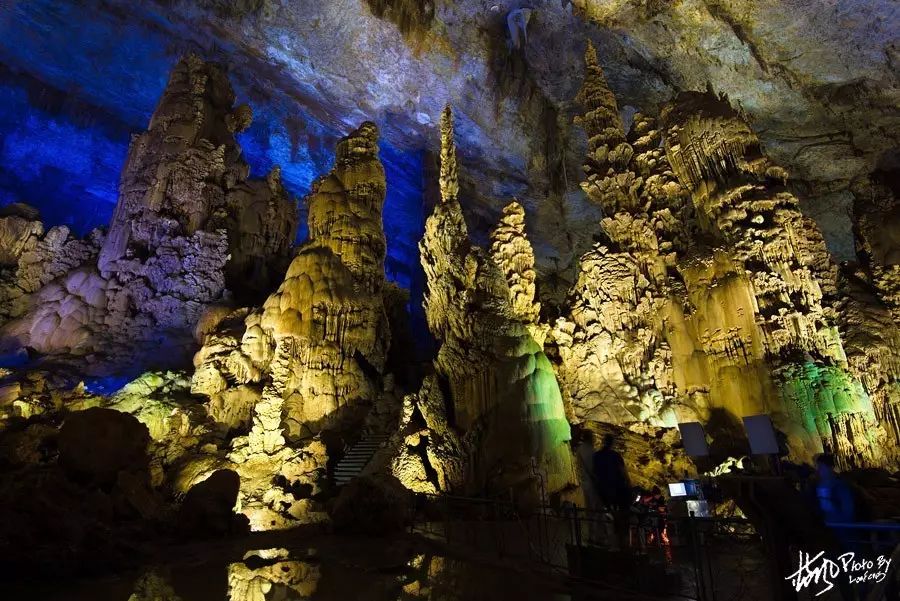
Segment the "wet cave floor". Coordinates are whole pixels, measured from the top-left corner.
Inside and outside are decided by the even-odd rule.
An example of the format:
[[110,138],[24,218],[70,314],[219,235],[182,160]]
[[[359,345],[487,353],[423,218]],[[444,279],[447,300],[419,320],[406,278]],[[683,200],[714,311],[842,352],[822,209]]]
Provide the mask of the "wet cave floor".
[[[574,594],[564,579],[536,573],[513,564],[507,566],[449,555],[424,539],[407,536],[384,538],[350,537],[321,532],[291,531],[277,533],[257,533],[244,538],[202,542],[156,550],[138,566],[87,578],[49,574],[38,580],[0,583],[0,599],[39,599],[43,601],[271,601],[317,600],[328,601],[397,601],[428,599],[435,601],[506,601],[568,601],[572,599],[609,599],[614,597]],[[103,567],[94,565],[89,568],[97,572]]]
[[[479,601],[668,601],[696,598],[686,593],[650,593],[583,579],[576,579],[543,565],[486,555],[474,550],[464,551],[415,535],[401,535],[388,538],[345,536],[302,527],[292,531],[257,533],[241,538],[216,540],[159,548],[144,559],[131,561],[129,567],[90,577],[49,573],[44,577],[10,583],[0,581],[0,599],[55,601]],[[734,593],[734,565],[720,565],[719,587],[727,580],[728,599],[761,599],[769,597],[757,585]],[[606,577],[628,568],[606,558],[598,568]],[[84,563],[97,574],[103,569],[103,561]],[[753,562],[757,578],[761,578],[762,561]]]

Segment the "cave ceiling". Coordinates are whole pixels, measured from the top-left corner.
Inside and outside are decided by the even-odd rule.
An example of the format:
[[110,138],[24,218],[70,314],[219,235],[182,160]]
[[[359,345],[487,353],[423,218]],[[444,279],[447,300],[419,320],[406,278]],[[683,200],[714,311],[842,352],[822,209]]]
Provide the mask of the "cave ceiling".
[[[623,113],[655,112],[679,90],[711,90],[724,95],[749,119],[772,159],[789,170],[806,212],[818,221],[836,258],[850,258],[854,252],[849,218],[852,183],[892,166],[900,130],[897,36],[900,6],[889,0],[810,3],[804,0],[549,0],[545,2],[331,0],[327,1],[119,0],[0,1],[0,81],[9,113],[23,94],[8,82],[32,81],[24,94],[44,117],[29,113],[22,120],[0,113],[3,141],[2,201],[29,201],[60,222],[68,213],[85,212],[84,227],[106,223],[115,201],[115,188],[129,134],[144,129],[172,65],[187,51],[226,64],[240,100],[254,107],[254,125],[239,139],[255,172],[280,165],[287,188],[299,197],[307,193],[313,179],[330,168],[334,142],[368,118],[382,127],[389,192],[384,211],[389,263],[413,265],[423,225],[423,170],[434,169],[438,118],[445,103],[454,105],[464,177],[461,199],[474,237],[484,236],[513,196],[525,206],[541,271],[569,264],[586,247],[599,215],[578,190],[584,135],[571,125],[574,97],[582,81],[584,44],[591,38]],[[28,197],[28,172],[45,166],[61,180],[90,182],[79,187],[47,188]],[[533,8],[522,50],[510,49],[506,23],[510,10]],[[66,146],[71,157],[46,157],[27,143],[28,136],[41,137],[45,148]]]

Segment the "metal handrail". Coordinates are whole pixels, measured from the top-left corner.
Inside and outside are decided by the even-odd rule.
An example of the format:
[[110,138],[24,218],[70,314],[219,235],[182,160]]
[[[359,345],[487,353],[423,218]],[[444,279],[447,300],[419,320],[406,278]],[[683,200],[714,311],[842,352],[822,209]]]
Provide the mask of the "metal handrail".
[[877,530],[886,531],[893,531],[900,532],[900,523],[896,522],[854,522],[850,523],[842,522],[827,522],[826,526],[830,528],[841,529]]

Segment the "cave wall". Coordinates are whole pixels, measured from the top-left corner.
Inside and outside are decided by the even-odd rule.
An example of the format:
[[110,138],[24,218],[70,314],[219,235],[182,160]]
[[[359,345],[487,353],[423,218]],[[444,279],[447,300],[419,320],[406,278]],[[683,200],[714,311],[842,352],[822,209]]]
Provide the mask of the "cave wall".
[[[568,311],[555,322],[554,337],[560,360],[559,372],[576,420],[666,426],[697,420],[706,426],[718,458],[746,452],[739,420],[747,415],[768,414],[781,434],[783,451],[794,461],[808,461],[822,449],[834,450],[845,466],[889,467],[895,463],[900,447],[894,416],[899,399],[890,391],[898,376],[892,364],[899,350],[891,349],[883,362],[861,370],[860,357],[885,348],[875,336],[863,341],[877,318],[892,307],[893,269],[876,247],[885,237],[870,233],[875,244],[855,281],[856,295],[846,289],[849,273],[838,269],[815,222],[802,214],[798,200],[786,187],[787,173],[766,155],[755,132],[723,95],[684,91],[662,110],[659,121],[637,113],[627,131],[592,45],[586,55],[587,73],[579,97],[584,112],[579,118],[589,137],[582,185],[589,198],[605,209],[594,247],[581,258],[579,278],[568,295]],[[889,330],[881,334],[890,339],[898,326],[880,321]],[[862,231],[870,231],[865,218],[858,222]],[[890,213],[892,202],[883,199],[884,210]],[[858,294],[867,288],[872,296],[865,299]]]
[[[38,208],[46,226],[65,224],[78,236],[109,223],[118,194],[118,184],[131,136],[144,129],[181,51],[201,48],[187,39],[178,41],[154,24],[85,3],[34,2],[5,7],[0,14],[0,26],[5,36],[0,48],[0,92],[4,100],[0,109],[0,204],[23,202]],[[262,177],[278,165],[285,189],[299,200],[307,195],[315,178],[334,162],[334,144],[349,128],[343,124],[323,123],[316,104],[287,106],[280,97],[260,97],[250,81],[232,78],[240,102],[253,99],[253,122],[237,139],[253,177]],[[381,145],[391,192],[386,200],[386,226],[389,232],[388,278],[408,288],[418,267],[414,240],[423,232],[424,215],[421,205],[422,151],[398,148],[388,143]],[[305,220],[301,220],[297,243],[307,237]]]

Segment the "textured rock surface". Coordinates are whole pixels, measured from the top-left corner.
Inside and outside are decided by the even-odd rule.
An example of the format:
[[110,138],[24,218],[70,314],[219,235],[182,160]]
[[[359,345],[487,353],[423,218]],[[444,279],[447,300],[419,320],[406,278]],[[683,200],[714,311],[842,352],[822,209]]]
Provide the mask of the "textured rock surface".
[[[795,458],[806,459],[824,447],[837,449],[847,463],[888,466],[896,455],[897,441],[886,409],[873,409],[872,397],[889,407],[882,381],[892,381],[889,369],[883,376],[865,378],[857,366],[848,362],[841,331],[838,272],[813,221],[802,216],[797,199],[784,188],[785,173],[762,154],[757,136],[725,100],[708,93],[685,93],[661,112],[661,134],[651,119],[635,115],[629,135],[624,133],[614,99],[590,47],[586,80],[580,96],[586,113],[580,119],[589,135],[583,187],[589,198],[603,205],[602,240],[582,258],[578,279],[569,296],[569,313],[558,320],[553,333],[560,360],[559,372],[576,420],[667,425],[698,418],[708,425],[717,453],[739,443],[739,417],[768,412],[787,437],[788,450]],[[652,140],[664,140],[665,155]],[[845,326],[862,322],[858,313]]]
[[601,224],[604,239],[582,257],[577,279],[568,297],[568,312],[555,323],[554,336],[561,362],[559,374],[577,418],[620,423],[636,420],[674,426],[675,386],[670,346],[665,339],[662,315],[669,303],[668,297],[681,286],[674,270],[677,260],[676,250],[683,252],[691,237],[687,233],[693,220],[684,189],[674,178],[667,158],[658,147],[662,135],[653,119],[637,114],[627,136],[617,110],[617,104],[591,45],[586,54],[587,73],[579,96],[585,111],[579,119],[589,136],[583,187],[589,198],[601,206],[606,216]]
[[335,171],[318,182],[309,203],[310,240],[298,251],[277,291],[239,324],[240,312],[226,319],[218,330],[207,336],[207,343],[195,358],[194,391],[211,397],[213,404],[226,405],[218,396],[232,389],[226,382],[261,387],[260,400],[256,405],[251,438],[260,450],[270,451],[281,445],[282,413],[292,437],[319,430],[343,408],[362,400],[372,401],[376,392],[366,370],[380,370],[384,365],[390,338],[381,293],[384,283],[384,236],[381,226],[381,209],[385,192],[384,173],[377,157],[377,128],[368,122],[340,143]]
[[[64,271],[53,264],[54,255],[47,256],[43,277],[58,276],[33,295],[31,310],[2,331],[8,343],[30,347],[42,353],[105,356],[109,362],[127,362],[129,357],[155,355],[156,363],[178,363],[190,350],[193,329],[209,304],[225,299],[227,286],[250,298],[271,288],[280,277],[296,227],[295,209],[280,185],[276,171],[264,183],[247,181],[249,170],[234,139],[235,128],[248,118],[246,107],[233,109],[234,97],[229,84],[220,69],[191,55],[182,60],[173,72],[148,129],[133,140],[121,179],[118,205],[94,266],[86,260],[91,256],[89,243],[68,248],[67,258],[74,268]],[[66,232],[50,230],[57,236]]]
[[36,212],[24,205],[10,205],[0,210],[0,280],[0,324],[22,315],[30,308],[32,300],[31,295],[56,278],[89,262],[96,258],[102,238],[100,232],[94,232],[88,240],[80,240],[74,237],[66,226],[55,226],[46,231]]
[[531,460],[535,460],[548,492],[559,492],[575,479],[567,443],[570,436],[556,379],[542,348],[547,329],[538,323],[533,287],[532,252],[522,227],[520,206],[511,204],[495,233],[492,255],[471,243],[458,199],[458,169],[450,108],[442,116],[442,139],[440,179],[441,199],[426,222],[426,233],[419,247],[426,277],[425,310],[430,331],[441,343],[434,365],[439,376],[448,382],[453,423],[464,429],[471,444],[477,448],[478,461],[470,467],[467,485],[477,489],[501,491],[516,487],[526,494],[535,492]]
[[[895,467],[900,459],[900,229],[897,224],[895,51],[883,33],[897,16],[875,0],[853,17],[841,7],[812,8],[787,0],[743,4],[721,0],[506,3],[335,0],[331,2],[152,2],[131,8],[120,0],[75,5],[38,0],[0,9],[0,24],[11,14],[45,36],[39,67],[25,58],[31,42],[12,27],[0,47],[0,127],[0,202],[31,196],[5,193],[8,181],[52,180],[36,171],[66,162],[52,139],[40,154],[4,131],[6,117],[56,83],[135,121],[127,100],[153,94],[154,51],[166,38],[230,60],[239,95],[219,67],[191,55],[178,62],[147,129],[132,140],[109,230],[80,239],[21,204],[0,210],[0,323],[12,353],[0,356],[0,461],[15,470],[0,483],[0,503],[17,505],[0,541],[4,554],[40,543],[89,550],[92,529],[178,519],[160,504],[184,499],[180,520],[203,534],[284,528],[333,516],[338,526],[390,531],[405,524],[409,493],[514,494],[535,502],[540,490],[561,499],[575,495],[569,424],[620,433],[637,483],[648,486],[683,476],[691,468],[677,446],[676,422],[701,420],[718,459],[747,454],[740,417],[770,413],[792,460],[806,460],[820,450],[834,450],[842,467]],[[304,595],[315,588],[317,573],[274,550],[228,570],[233,594],[261,598],[275,586]],[[85,82],[83,59],[57,56],[59,31],[90,42],[97,69],[124,57],[151,62],[124,68],[136,81]],[[142,371],[146,363],[176,362],[199,346],[194,372],[146,372],[107,398],[80,372]],[[439,349],[423,380],[406,322],[424,287],[424,318]],[[334,169],[313,183],[304,207],[308,241],[292,250],[299,215],[285,188],[324,171],[335,140]],[[374,456],[332,507],[341,457],[377,446]],[[448,98],[458,102],[459,157],[449,109],[440,121],[441,156],[434,155],[437,114]],[[3,87],[21,68],[34,69],[25,99]],[[261,147],[286,165],[248,176]],[[839,269],[827,250],[845,257],[852,223],[858,262]],[[837,229],[818,228],[809,215],[828,221],[850,204]],[[102,36],[112,23],[131,24],[133,36]],[[261,125],[237,95],[261,101]],[[38,113],[76,113],[51,98]],[[170,595],[148,576],[140,595]],[[78,24],[105,22],[106,29],[74,32],[67,15]],[[155,40],[139,53],[131,40],[149,31]],[[78,141],[77,131],[60,124],[58,137]],[[410,285],[410,294],[385,281],[385,273]],[[408,203],[391,211],[389,187]],[[849,39],[838,56],[820,50]],[[412,268],[421,230],[421,271]],[[400,265],[385,249],[402,247]]]

